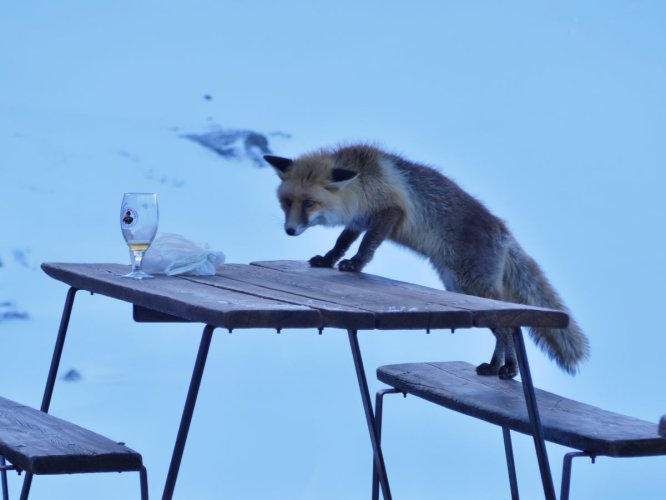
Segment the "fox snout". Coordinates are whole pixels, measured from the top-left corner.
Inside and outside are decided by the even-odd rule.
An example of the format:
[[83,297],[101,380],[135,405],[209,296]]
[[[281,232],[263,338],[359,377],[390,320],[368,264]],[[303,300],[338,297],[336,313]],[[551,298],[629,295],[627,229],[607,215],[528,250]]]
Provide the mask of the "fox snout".
[[292,236],[297,236],[304,232],[307,228],[309,224],[308,223],[307,217],[301,214],[294,214],[287,212],[285,218],[284,229],[287,235]]
[[320,223],[320,204],[309,199],[302,200],[283,197],[281,200],[282,207],[285,214],[285,219],[284,228],[287,235],[292,236],[297,236],[304,232],[308,227]]
[[297,236],[301,234],[307,228],[304,226],[300,226],[292,227],[285,224],[285,231],[287,235],[292,236]]

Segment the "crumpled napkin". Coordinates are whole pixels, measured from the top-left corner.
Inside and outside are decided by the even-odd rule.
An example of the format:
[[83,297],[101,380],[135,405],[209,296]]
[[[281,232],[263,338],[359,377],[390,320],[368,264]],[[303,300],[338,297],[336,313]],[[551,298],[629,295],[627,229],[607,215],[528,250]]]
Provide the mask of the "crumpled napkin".
[[158,233],[151,245],[144,255],[141,266],[144,271],[151,274],[165,274],[170,276],[184,274],[199,276],[215,275],[217,270],[225,261],[225,256],[222,252],[210,250],[207,246],[203,247],[196,244],[178,234],[166,233]]

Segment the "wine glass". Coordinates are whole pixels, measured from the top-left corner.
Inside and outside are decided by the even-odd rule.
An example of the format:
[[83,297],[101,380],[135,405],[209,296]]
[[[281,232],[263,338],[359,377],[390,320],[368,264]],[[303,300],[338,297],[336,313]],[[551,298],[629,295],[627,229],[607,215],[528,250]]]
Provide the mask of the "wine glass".
[[140,279],[155,278],[141,269],[141,264],[144,254],[152,242],[157,230],[159,216],[157,202],[157,197],[155,193],[125,193],[122,200],[120,216],[120,222],[121,230],[129,248],[132,267],[132,271],[123,277],[134,279]]

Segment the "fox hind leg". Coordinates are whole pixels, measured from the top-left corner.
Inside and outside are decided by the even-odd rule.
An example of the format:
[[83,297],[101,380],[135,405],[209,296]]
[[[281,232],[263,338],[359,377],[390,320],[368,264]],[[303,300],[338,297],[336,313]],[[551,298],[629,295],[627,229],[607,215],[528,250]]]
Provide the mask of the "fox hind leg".
[[500,379],[513,379],[518,373],[517,359],[514,345],[512,332],[511,329],[500,329],[502,333],[504,348],[504,365],[500,369],[498,374]]
[[491,330],[496,338],[496,345],[490,362],[480,364],[476,369],[477,374],[485,376],[496,375],[503,379],[512,379],[517,375],[518,371],[515,352],[511,330],[503,328]]
[[[503,296],[502,289],[503,260],[504,256],[503,249],[499,246],[496,250],[494,259],[484,259],[482,255],[475,259],[474,255],[475,248],[468,249],[465,255],[471,255],[470,259],[466,261],[464,266],[452,266],[444,260],[433,260],[432,262],[447,290],[492,299],[502,300]],[[513,340],[512,328],[497,328],[491,330],[496,339],[496,345],[490,362],[478,365],[476,371],[478,375],[487,376],[498,376],[502,379],[513,379],[518,373],[517,360]]]
[[497,330],[491,330],[496,338],[496,345],[491,359],[489,363],[483,363],[477,366],[476,371],[478,375],[487,376],[498,375],[504,360],[504,346],[502,343],[501,338],[498,334]]

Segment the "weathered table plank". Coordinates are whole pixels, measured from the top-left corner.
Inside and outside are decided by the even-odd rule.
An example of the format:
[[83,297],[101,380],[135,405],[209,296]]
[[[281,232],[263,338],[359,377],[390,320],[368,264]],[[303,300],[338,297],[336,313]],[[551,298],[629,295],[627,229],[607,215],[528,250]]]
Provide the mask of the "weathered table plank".
[[45,413],[4,398],[0,397],[0,453],[18,469],[38,474],[57,474],[91,472],[118,472],[139,470],[142,465],[142,459],[140,454],[103,436]]
[[198,284],[176,277],[161,276],[151,280],[132,280],[121,277],[128,272],[128,267],[115,264],[49,264],[42,264],[43,270],[50,276],[76,288],[108,296],[163,313],[194,321],[231,329],[236,328],[298,328],[313,327],[318,328],[322,326],[322,317],[318,310],[304,306],[300,306]]
[[[365,328],[397,329],[459,328],[472,326],[470,312],[454,307],[420,300],[402,290],[391,288],[389,279],[379,287],[366,288],[362,275],[351,276],[356,279],[344,284],[330,278],[330,276],[318,276],[315,268],[312,272],[288,273],[263,267],[232,264],[223,266],[216,277],[193,278],[197,281],[215,285],[220,282],[219,277],[228,278],[252,287],[248,291],[278,300],[304,302],[320,310],[327,320],[329,326],[337,326],[350,329],[360,329],[364,327],[352,327],[348,320],[354,317],[373,318],[373,324],[368,324]],[[230,286],[226,280],[222,286]]]
[[443,305],[449,308],[471,312],[474,327],[502,327],[535,326],[558,328],[565,328],[568,324],[568,316],[565,312],[519,304],[515,304],[440,290],[363,273],[345,273],[335,269],[311,268],[306,262],[288,261],[261,261],[250,263],[255,266],[291,273],[301,273],[327,279],[328,283],[334,282],[343,285],[362,286],[364,291],[372,293],[383,293],[394,304],[404,298],[411,303],[427,303],[434,306]]
[[[316,309],[321,313],[323,319],[322,326],[350,329],[375,329],[376,320],[374,314],[361,308],[329,302],[320,299],[316,293],[308,296],[290,291],[275,288],[270,280],[273,276],[253,276],[252,272],[243,272],[251,266],[244,266],[231,264],[224,266],[218,275],[198,277],[189,276],[182,278],[195,283],[199,283],[222,289],[232,290],[237,292],[290,304],[303,305]],[[245,274],[251,275],[246,279],[242,279]]]
[[[444,362],[440,363],[415,363],[381,366],[377,371],[378,379],[395,388],[464,414],[521,432],[530,434],[530,426],[523,389],[520,382],[492,377],[478,377],[472,364],[462,362]],[[596,455],[619,457],[658,455],[666,454],[666,439],[659,436],[657,424],[615,413],[536,389],[536,397],[546,440]]]

